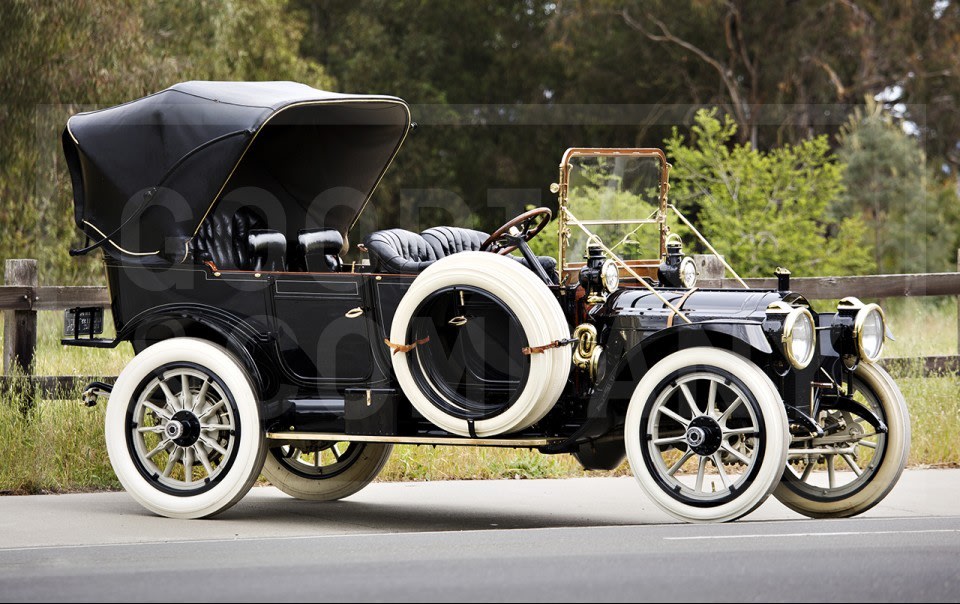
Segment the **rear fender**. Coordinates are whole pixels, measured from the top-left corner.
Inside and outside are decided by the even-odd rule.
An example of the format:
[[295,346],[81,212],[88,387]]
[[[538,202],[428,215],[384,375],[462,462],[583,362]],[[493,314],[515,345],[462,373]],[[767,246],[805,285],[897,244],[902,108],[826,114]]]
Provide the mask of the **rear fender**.
[[173,337],[195,337],[209,340],[226,348],[236,356],[248,373],[262,400],[266,398],[277,388],[278,380],[270,355],[265,346],[270,340],[238,317],[217,308],[192,304],[172,304],[153,308],[132,318],[117,335],[117,340],[131,341],[136,354],[156,342]]

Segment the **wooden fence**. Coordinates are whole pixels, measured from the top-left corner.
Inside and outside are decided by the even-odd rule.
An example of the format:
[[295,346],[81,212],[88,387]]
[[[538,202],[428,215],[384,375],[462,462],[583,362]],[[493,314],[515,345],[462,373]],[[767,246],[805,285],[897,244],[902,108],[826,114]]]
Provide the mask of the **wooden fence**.
[[[3,352],[4,377],[0,378],[0,387],[17,378],[7,377],[15,373],[24,375],[35,391],[38,386],[45,398],[57,391],[64,392],[95,379],[113,380],[116,376],[31,376],[36,347],[38,311],[60,311],[77,306],[110,307],[107,288],[99,286],[38,286],[37,260],[27,259],[5,260],[5,285],[0,286],[0,309],[4,315]],[[809,299],[837,299],[848,296],[864,298],[881,298],[927,296],[957,296],[958,310],[958,352],[960,352],[960,250],[958,250],[958,273],[904,274],[838,277],[795,278],[791,279],[791,289],[802,293]],[[902,371],[909,367],[921,367],[925,374],[960,373],[960,355],[912,358],[887,358],[882,363],[891,371]],[[736,280],[726,278],[701,278],[700,287],[738,288],[742,287]],[[749,287],[776,288],[776,279],[745,279]],[[715,268],[708,266],[703,277],[708,277]]]

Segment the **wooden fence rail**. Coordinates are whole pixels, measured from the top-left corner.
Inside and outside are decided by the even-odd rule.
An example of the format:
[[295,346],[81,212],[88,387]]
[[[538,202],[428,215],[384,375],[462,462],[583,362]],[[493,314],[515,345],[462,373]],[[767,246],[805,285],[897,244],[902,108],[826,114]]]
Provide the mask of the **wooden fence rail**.
[[[792,278],[790,282],[790,289],[803,294],[806,298],[814,300],[839,299],[848,296],[854,296],[862,298],[881,298],[927,296],[949,296],[960,295],[960,272],[953,273],[900,274],[861,276]],[[703,281],[697,285],[706,288],[725,288],[734,289],[742,287],[735,279],[712,279]],[[767,289],[774,289],[778,286],[775,278],[751,278],[743,280],[752,288]]]
[[[8,376],[15,371],[24,375],[48,397],[56,392],[72,390],[79,384],[95,379],[113,380],[109,377],[77,376],[30,376],[36,345],[38,311],[59,311],[78,306],[109,307],[110,301],[106,286],[38,286],[37,260],[25,259],[7,259],[5,263],[5,285],[0,286],[0,310],[4,313],[3,372]],[[960,352],[960,250],[958,250],[958,273],[901,274],[860,276],[791,278],[791,289],[803,293],[808,299],[819,300],[856,296],[862,298],[881,298],[927,296],[958,296],[958,352]],[[914,359],[885,359],[883,365],[896,372],[919,368],[924,374],[933,375],[945,373],[960,374],[960,356],[939,356]],[[736,280],[727,278],[703,278],[698,287],[738,289],[742,287]],[[771,289],[777,286],[776,278],[744,279],[749,287]],[[5,387],[15,378],[0,378],[0,387]]]

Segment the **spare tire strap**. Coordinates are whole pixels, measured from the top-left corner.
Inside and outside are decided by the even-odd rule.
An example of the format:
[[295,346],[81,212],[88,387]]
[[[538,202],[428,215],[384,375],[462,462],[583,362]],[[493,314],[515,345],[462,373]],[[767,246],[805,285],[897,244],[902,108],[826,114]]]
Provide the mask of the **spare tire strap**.
[[523,347],[522,352],[524,355],[539,354],[551,349],[572,344],[573,343],[579,342],[579,338],[569,338],[567,339],[556,340],[548,344],[539,346]]
[[430,336],[425,337],[416,341],[412,344],[399,344],[392,342],[385,337],[384,342],[392,351],[392,354],[403,353],[409,352],[418,346],[418,345],[425,344],[430,341]]

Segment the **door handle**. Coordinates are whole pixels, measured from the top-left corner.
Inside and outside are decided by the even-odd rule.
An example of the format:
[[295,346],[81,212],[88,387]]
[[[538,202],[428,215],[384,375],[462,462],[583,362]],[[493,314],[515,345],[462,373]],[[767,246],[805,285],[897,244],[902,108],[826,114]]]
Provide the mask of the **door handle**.
[[363,315],[364,311],[363,307],[357,307],[347,311],[344,316],[350,319],[357,318]]

